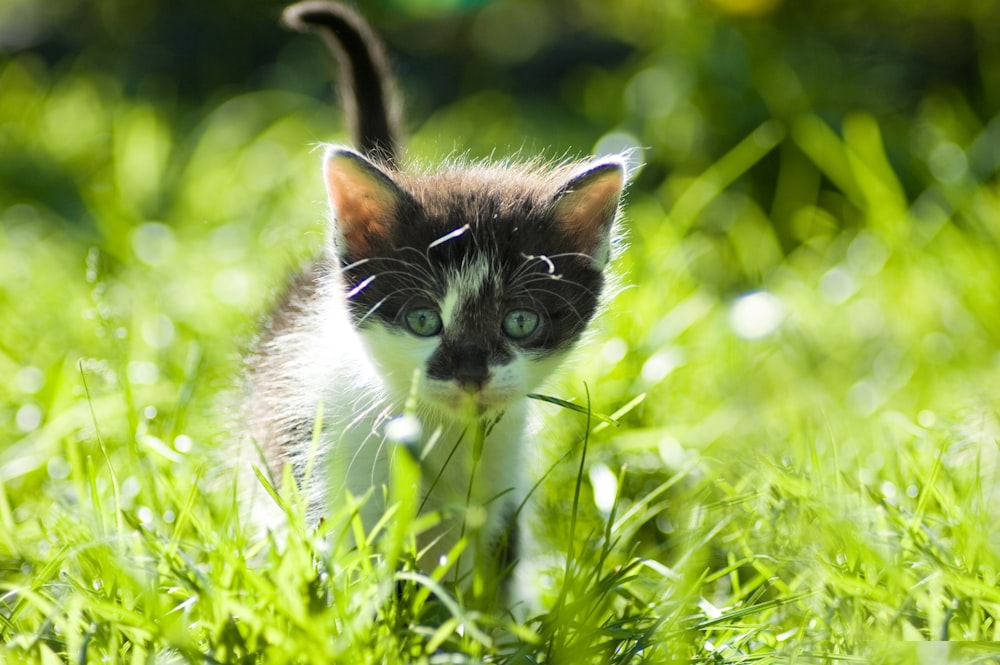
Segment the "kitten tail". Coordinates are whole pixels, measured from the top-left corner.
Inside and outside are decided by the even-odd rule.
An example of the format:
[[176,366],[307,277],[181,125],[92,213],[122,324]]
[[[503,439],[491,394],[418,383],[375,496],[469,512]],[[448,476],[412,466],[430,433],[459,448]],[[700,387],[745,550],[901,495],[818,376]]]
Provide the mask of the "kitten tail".
[[321,35],[339,63],[343,105],[352,132],[354,145],[361,153],[386,166],[396,168],[399,148],[399,111],[393,103],[392,78],[384,48],[363,19],[345,6],[321,0],[309,0],[286,7],[281,20],[288,27],[301,32],[315,32]]

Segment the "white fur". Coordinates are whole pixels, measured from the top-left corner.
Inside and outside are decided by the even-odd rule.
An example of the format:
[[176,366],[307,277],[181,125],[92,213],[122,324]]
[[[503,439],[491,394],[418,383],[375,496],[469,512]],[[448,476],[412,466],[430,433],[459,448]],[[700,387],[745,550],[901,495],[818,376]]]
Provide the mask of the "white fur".
[[485,256],[479,256],[470,264],[449,276],[445,296],[440,304],[442,320],[446,329],[455,324],[455,316],[461,304],[466,302],[477,293],[491,276],[491,266]]

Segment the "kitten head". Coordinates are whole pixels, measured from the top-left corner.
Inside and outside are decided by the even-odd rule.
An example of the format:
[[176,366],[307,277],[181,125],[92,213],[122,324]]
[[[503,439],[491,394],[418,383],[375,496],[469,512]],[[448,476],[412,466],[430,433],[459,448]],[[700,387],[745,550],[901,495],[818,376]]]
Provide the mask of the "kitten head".
[[334,220],[330,251],[339,268],[349,312],[379,370],[395,391],[407,392],[415,369],[422,375],[421,400],[457,417],[497,410],[530,392],[549,374],[586,329],[598,306],[626,172],[620,158],[606,158],[576,165],[542,166],[479,165],[456,167],[416,175],[385,171],[352,150],[332,147],[326,157],[325,174]]

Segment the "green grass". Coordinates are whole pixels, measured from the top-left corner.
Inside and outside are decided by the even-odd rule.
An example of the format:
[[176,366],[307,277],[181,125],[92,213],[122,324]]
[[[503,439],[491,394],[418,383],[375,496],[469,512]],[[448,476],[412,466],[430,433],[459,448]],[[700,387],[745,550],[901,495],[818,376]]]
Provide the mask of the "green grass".
[[[544,505],[538,530],[553,554],[547,613],[521,624],[504,612],[478,611],[474,594],[448,591],[446,571],[423,575],[410,567],[415,533],[428,526],[404,499],[376,534],[357,534],[362,546],[350,549],[340,534],[356,527],[349,506],[313,534],[296,522],[295,496],[285,495],[295,527],[283,550],[248,541],[235,516],[232,482],[219,460],[222,406],[257,317],[286,270],[318,243],[325,208],[313,141],[326,135],[327,107],[291,94],[259,93],[227,101],[182,134],[162,111],[125,96],[113,82],[83,75],[53,76],[16,60],[0,69],[0,148],[16,173],[0,189],[0,662],[284,662],[819,663],[998,662],[989,642],[1000,639],[997,388],[1000,378],[1000,195],[994,169],[968,162],[984,129],[960,114],[928,114],[912,158],[920,191],[905,191],[886,155],[877,121],[860,113],[836,128],[809,114],[765,124],[707,169],[637,184],[629,194],[629,247],[618,263],[626,285],[562,380],[544,393],[614,418],[616,422],[539,401],[548,420],[538,442],[554,466],[539,490]],[[742,178],[766,160],[777,163],[778,196],[764,204],[748,194]],[[401,467],[401,487],[418,471]]]

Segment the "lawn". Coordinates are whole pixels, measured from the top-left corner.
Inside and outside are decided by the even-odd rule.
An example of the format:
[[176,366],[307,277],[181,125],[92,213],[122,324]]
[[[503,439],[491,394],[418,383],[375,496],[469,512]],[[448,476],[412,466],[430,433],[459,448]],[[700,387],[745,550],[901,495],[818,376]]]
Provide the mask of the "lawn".
[[[402,491],[418,471],[401,467],[388,492],[400,502],[376,534],[357,533],[358,548],[339,536],[353,524],[349,507],[313,532],[302,526],[294,493],[282,495],[295,524],[284,546],[250,540],[237,520],[231,475],[224,464],[225,419],[242,352],[283,278],[320,242],[325,214],[317,141],[341,139],[326,100],[288,91],[264,90],[216,99],[182,118],[96,73],[49,68],[26,56],[0,63],[0,371],[0,662],[685,663],[1000,663],[1000,523],[994,518],[1000,498],[1000,189],[997,178],[1000,123],[979,121],[960,98],[928,95],[914,116],[905,167],[887,146],[885,121],[861,109],[834,121],[808,108],[774,114],[712,158],[684,168],[642,170],[627,193],[626,245],[614,267],[622,287],[565,371],[541,392],[582,408],[538,401],[546,423],[534,442],[549,471],[536,493],[543,506],[535,530],[551,554],[544,613],[526,620],[477,609],[473,592],[449,590],[446,570],[427,576],[409,567],[414,534],[425,527]],[[411,138],[412,154],[425,163],[446,156],[466,136],[473,157],[516,142],[521,126],[505,127],[507,108],[486,94],[430,114]],[[761,196],[752,183],[766,176],[775,184],[773,197]]]

